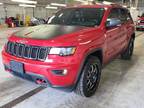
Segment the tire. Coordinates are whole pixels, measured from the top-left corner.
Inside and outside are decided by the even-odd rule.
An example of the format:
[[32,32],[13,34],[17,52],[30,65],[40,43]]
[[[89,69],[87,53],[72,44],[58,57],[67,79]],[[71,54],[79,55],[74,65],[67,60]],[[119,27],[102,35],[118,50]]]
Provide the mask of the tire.
[[125,60],[130,60],[133,54],[134,44],[134,38],[131,38],[128,46],[126,50],[121,54],[121,58]]
[[139,28],[136,28],[136,31],[139,31]]
[[97,58],[99,57],[90,56],[92,57],[89,57],[84,66],[82,70],[82,73],[79,81],[75,90],[75,94],[76,93],[84,97],[89,97],[95,94],[95,92],[97,89],[100,81],[101,73],[101,63],[99,59]]

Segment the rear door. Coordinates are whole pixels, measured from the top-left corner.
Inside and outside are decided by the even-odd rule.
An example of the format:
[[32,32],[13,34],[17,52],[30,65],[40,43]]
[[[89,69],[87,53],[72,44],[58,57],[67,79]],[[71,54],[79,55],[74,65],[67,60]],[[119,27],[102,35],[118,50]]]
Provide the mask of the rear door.
[[[132,33],[133,34],[135,30],[135,25],[132,18],[129,10],[126,10],[127,22],[127,33],[128,37],[131,37]],[[129,41],[128,38],[127,40]],[[129,38],[129,39],[130,39],[131,38]]]
[[125,48],[128,42],[128,38],[129,40],[128,36],[131,32],[131,26],[130,28],[131,24],[131,20],[130,22],[131,17],[130,19],[128,15],[128,10],[126,9],[120,8],[120,19],[122,23],[121,26],[120,30],[121,28],[121,34],[119,38],[119,41],[118,42],[120,46],[119,49],[121,51]]

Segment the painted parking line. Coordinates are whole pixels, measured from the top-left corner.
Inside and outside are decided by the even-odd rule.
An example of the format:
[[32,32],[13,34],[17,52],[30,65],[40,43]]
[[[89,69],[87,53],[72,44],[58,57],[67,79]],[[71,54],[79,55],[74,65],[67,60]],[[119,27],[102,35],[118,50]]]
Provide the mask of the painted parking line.
[[1,108],[11,108],[21,102],[32,96],[36,94],[46,88],[44,87],[39,87],[35,89],[30,91],[30,92],[27,93],[23,95],[8,103],[0,107]]

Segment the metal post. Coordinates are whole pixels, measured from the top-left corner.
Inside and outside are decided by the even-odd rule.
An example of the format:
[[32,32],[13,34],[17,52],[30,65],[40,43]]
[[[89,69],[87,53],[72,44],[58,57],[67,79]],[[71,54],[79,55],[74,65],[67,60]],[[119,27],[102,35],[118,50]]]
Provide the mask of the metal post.
[[25,7],[23,7],[23,19],[24,25],[26,23],[25,20],[26,14],[25,16],[26,11],[25,13]]
[[3,9],[4,7],[5,17],[6,19],[8,17],[7,12],[7,8],[5,4],[4,3]]
[[33,17],[35,17],[35,13],[34,15],[35,11],[34,13],[34,7],[33,9]]
[[130,9],[132,6],[132,0],[129,0],[130,5]]
[[65,0],[65,4],[69,3],[67,2],[69,1]]
[[138,8],[138,0],[135,0],[135,7]]
[[122,4],[124,4],[124,0],[122,0]]

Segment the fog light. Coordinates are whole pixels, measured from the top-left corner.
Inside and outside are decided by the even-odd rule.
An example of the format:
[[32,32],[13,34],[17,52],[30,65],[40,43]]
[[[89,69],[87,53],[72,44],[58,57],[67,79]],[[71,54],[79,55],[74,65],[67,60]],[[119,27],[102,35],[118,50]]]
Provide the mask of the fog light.
[[68,73],[67,69],[63,69],[65,70],[52,70],[53,73],[57,75],[66,75]]

